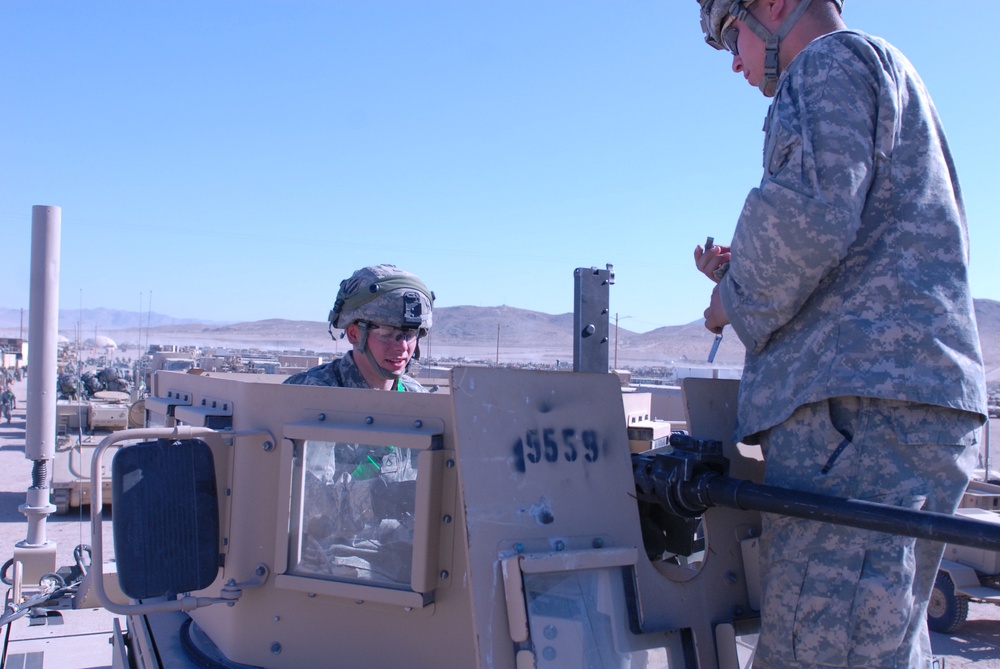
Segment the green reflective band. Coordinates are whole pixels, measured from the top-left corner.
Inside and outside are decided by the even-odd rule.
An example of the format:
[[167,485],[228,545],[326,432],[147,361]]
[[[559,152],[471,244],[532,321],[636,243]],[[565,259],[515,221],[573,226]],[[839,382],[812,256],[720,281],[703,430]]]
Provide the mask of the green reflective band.
[[424,294],[431,302],[431,292],[422,281],[414,277],[396,276],[380,280],[373,284],[379,287],[375,293],[368,290],[360,291],[345,299],[341,312],[352,311],[374,299],[380,294],[400,289],[411,289]]
[[[375,459],[369,454],[365,458],[350,474],[352,480],[367,480],[372,478],[381,474],[381,467],[380,462]],[[392,453],[396,448],[390,445],[387,450]]]
[[381,470],[379,463],[369,455],[350,473],[353,480],[364,480],[369,479],[379,474]]

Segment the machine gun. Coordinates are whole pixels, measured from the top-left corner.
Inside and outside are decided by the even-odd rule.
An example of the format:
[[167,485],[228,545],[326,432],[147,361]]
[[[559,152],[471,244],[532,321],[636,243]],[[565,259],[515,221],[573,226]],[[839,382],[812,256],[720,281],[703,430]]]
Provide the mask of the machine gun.
[[[699,545],[690,530],[696,530],[696,523],[710,507],[759,511],[995,551],[1000,550],[1000,530],[997,526],[946,514],[913,510],[861,500],[841,498],[765,485],[728,477],[729,460],[723,455],[722,441],[699,439],[677,431],[669,437],[670,448],[632,455],[638,500],[644,504],[644,539],[649,555],[667,549],[687,556]],[[651,504],[668,512],[670,517],[663,517]],[[689,532],[678,532],[678,527],[687,527]]]

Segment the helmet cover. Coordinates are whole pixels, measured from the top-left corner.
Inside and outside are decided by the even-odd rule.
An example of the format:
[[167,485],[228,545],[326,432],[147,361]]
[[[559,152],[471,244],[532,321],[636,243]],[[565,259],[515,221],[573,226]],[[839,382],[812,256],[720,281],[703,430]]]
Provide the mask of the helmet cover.
[[328,321],[332,327],[342,329],[356,321],[365,321],[405,329],[429,329],[432,324],[432,311],[434,295],[416,275],[389,264],[382,264],[359,269],[342,282],[333,308],[329,314]]

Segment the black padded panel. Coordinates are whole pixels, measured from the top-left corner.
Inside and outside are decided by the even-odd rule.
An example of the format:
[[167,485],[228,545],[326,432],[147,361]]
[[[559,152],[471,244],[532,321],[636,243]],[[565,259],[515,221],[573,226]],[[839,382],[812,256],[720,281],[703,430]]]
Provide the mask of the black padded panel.
[[167,596],[203,589],[215,580],[219,566],[219,517],[214,462],[209,445],[198,439],[177,441],[163,439],[124,447],[115,454],[112,463],[113,536],[119,583],[123,593],[134,599]]

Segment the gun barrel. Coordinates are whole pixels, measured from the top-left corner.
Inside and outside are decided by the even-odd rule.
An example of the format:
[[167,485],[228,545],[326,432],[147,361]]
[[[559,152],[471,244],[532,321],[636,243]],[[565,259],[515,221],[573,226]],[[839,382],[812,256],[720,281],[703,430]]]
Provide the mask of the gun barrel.
[[1000,525],[940,513],[910,509],[861,500],[841,498],[781,488],[723,476],[707,470],[693,480],[680,483],[681,495],[692,501],[696,500],[706,506],[720,506],[745,510],[753,510],[942,542],[1000,551]]

